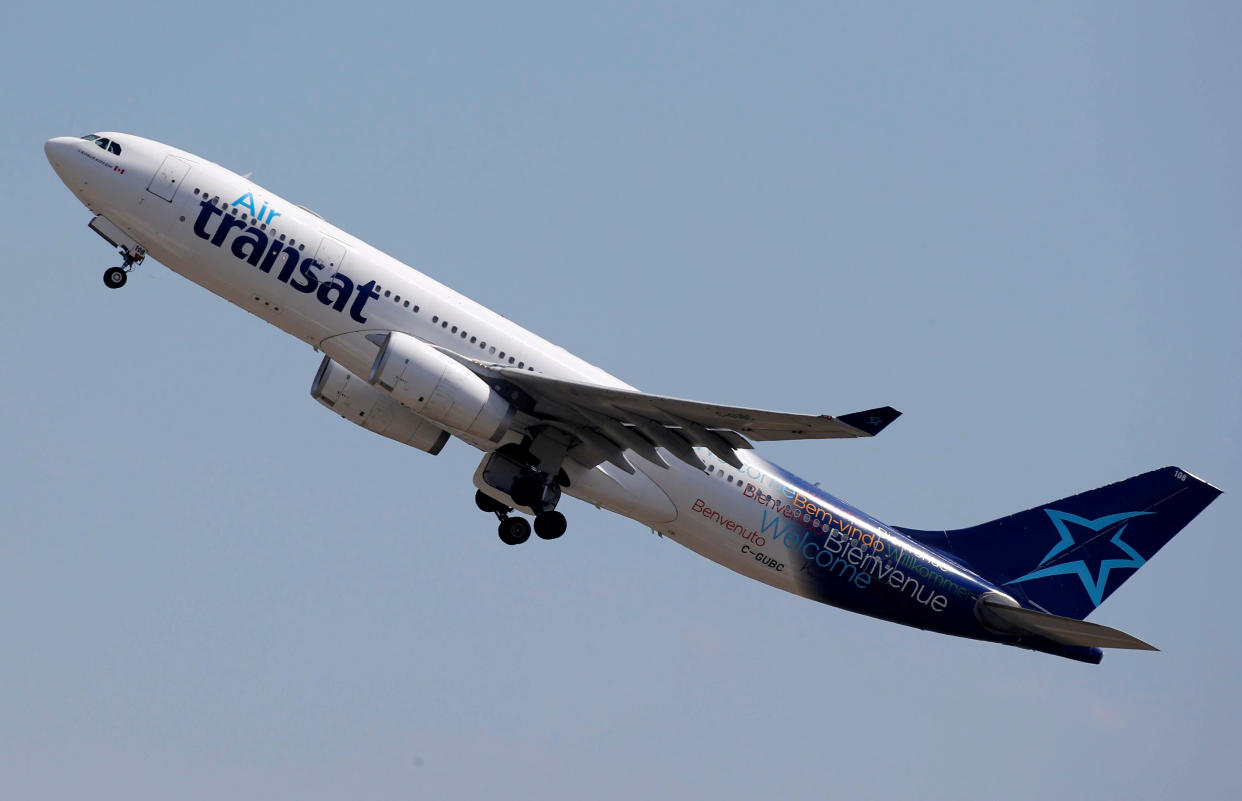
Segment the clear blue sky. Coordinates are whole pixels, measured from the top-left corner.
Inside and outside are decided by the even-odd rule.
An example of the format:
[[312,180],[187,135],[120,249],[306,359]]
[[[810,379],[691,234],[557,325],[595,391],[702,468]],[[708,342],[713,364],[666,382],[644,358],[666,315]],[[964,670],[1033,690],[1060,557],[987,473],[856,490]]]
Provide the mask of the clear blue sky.
[[[722,5],[410,4],[194,5],[73,2],[5,7],[2,221],[9,249],[0,352],[7,375],[0,397],[0,785],[7,797],[60,799],[597,798],[1153,798],[1242,795],[1235,753],[1241,709],[1238,623],[1242,162],[1242,13],[1236,3]],[[42,156],[46,137],[116,128],[176,144],[239,171],[642,388],[705,400],[832,414],[892,403],[907,414],[876,440],[770,446],[766,454],[887,521],[925,527],[969,525],[1162,465],[1179,464],[1227,492],[1092,618],[1160,645],[1163,653],[1110,653],[1099,667],[892,626],[814,604],[743,579],[629,522],[572,501],[564,540],[505,548],[471,501],[476,453],[457,442],[433,459],[353,428],[308,398],[315,352],[151,262],[115,293],[99,277],[115,260]]]

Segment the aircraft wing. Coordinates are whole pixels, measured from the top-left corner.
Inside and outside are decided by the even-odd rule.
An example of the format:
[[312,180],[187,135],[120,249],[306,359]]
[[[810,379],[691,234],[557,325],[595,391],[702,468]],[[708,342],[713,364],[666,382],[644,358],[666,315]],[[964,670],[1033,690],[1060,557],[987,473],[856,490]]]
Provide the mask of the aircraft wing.
[[621,466],[620,454],[628,448],[659,464],[666,464],[655,452],[656,445],[698,468],[704,466],[691,448],[702,446],[736,468],[741,464],[733,450],[752,447],[749,441],[867,437],[875,435],[901,414],[896,409],[885,407],[839,416],[797,414],[705,403],[555,378],[524,370],[470,362],[472,369],[490,379],[504,381],[525,395],[525,411],[541,421],[573,433],[594,456]]

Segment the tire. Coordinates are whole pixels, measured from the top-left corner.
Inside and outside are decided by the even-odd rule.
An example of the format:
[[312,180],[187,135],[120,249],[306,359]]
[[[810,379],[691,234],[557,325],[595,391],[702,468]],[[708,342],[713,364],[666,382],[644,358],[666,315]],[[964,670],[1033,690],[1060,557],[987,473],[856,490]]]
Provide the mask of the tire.
[[529,539],[531,531],[530,523],[525,518],[515,517],[509,517],[501,521],[498,530],[501,541],[508,545],[517,545],[525,542]]
[[112,289],[118,289],[124,286],[127,281],[127,273],[121,267],[113,267],[105,271],[103,278],[105,286]]
[[508,507],[481,491],[476,490],[475,501],[477,508],[481,511],[487,513],[505,512],[509,511]]
[[567,526],[566,519],[563,514],[557,511],[547,511],[536,516],[534,523],[534,529],[537,536],[542,539],[547,540],[556,539],[565,533]]

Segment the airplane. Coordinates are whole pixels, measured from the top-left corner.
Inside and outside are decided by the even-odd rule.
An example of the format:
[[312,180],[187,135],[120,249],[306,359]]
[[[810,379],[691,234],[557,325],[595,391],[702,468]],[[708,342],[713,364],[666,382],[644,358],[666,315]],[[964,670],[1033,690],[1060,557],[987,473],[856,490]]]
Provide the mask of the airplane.
[[875,437],[901,414],[888,406],[838,416],[786,413],[700,402],[644,393],[325,221],[318,215],[207,159],[156,141],[116,131],[48,139],[44,152],[60,179],[93,215],[88,226],[119,251],[122,263],[104,272],[104,285],[117,290],[147,256],[324,353],[309,392],[316,401],[359,427],[435,456],[454,437],[483,453],[473,477],[477,509],[498,518],[498,537],[509,546],[524,543],[532,532],[546,541],[562,537],[568,525],[559,507],[563,494],[620,514],[744,576],[824,604],[939,633],[1009,645],[1098,665],[1104,648],[1157,650],[1131,634],[1084,620],[1221,492],[1180,467],[1166,467],[966,529],[931,531],[888,525],[757,455],[753,442]]

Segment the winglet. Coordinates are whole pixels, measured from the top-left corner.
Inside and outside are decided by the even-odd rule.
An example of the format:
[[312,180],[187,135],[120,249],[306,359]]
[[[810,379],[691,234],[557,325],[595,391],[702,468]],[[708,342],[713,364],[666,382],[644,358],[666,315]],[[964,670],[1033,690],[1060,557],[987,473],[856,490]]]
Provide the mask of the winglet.
[[838,416],[837,420],[861,431],[870,436],[876,435],[901,415],[901,412],[889,406]]

